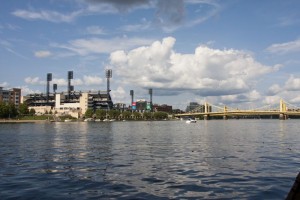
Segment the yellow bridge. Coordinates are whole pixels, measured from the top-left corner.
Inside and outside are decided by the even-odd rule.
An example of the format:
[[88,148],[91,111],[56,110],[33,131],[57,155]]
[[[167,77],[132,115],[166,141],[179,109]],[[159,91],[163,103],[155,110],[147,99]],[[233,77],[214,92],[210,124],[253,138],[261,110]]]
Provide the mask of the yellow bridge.
[[[297,107],[282,100],[280,100],[279,106],[279,110],[278,108],[272,109],[270,105],[262,107],[257,109],[243,110],[230,108],[226,106],[222,107],[216,106],[205,102],[205,104],[198,107],[189,112],[180,114],[176,114],[175,117],[190,117],[203,116],[205,120],[210,118],[208,117],[220,116],[227,120],[228,117],[249,116],[271,116],[276,115],[280,117],[278,118],[284,120],[288,118],[288,116],[300,116],[300,109]],[[217,108],[217,109],[213,111],[212,108]]]

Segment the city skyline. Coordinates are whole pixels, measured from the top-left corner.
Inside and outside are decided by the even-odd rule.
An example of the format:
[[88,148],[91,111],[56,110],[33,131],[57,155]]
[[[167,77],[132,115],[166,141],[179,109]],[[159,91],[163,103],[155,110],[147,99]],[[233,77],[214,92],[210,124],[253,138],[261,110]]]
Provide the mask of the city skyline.
[[145,0],[141,1],[127,0],[88,0],[64,1],[52,0],[40,2],[36,0],[17,1],[17,0],[1,2],[0,12],[0,53],[1,67],[0,86],[7,88],[20,87],[23,94],[46,91],[46,73],[53,73],[53,83],[58,84],[58,92],[67,90],[67,71],[74,71],[72,83],[76,90],[106,90],[105,69],[112,69],[111,94],[114,102],[130,103],[129,90],[135,90],[135,99],[148,99],[148,89],[153,88],[153,101],[160,104],[169,104],[176,108],[184,109],[191,102],[207,102],[248,107],[261,104],[271,104],[283,98],[292,103],[300,104],[300,74],[298,68],[300,60],[298,55],[300,51],[300,2],[293,0],[286,1],[278,0],[273,1],[207,0],[181,0],[165,1]]

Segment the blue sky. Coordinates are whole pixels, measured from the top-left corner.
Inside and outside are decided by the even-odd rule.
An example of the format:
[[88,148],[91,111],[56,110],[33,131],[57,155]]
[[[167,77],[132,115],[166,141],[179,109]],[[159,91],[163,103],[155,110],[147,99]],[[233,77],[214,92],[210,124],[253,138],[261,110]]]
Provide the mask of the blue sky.
[[44,0],[12,0],[0,2],[0,85],[6,88],[21,87],[24,94],[36,92],[45,92],[46,85],[45,81],[47,72],[53,74],[53,83],[58,83],[58,91],[66,91],[67,79],[67,71],[73,70],[75,90],[106,90],[105,69],[113,69],[113,76],[111,83],[113,102],[131,103],[129,92],[132,88],[135,92],[135,99],[148,99],[148,89],[153,88],[153,102],[161,104],[170,104],[174,107],[184,109],[190,101],[202,102],[207,101],[217,105],[225,104],[230,106],[250,108],[270,104],[279,104],[280,97],[293,104],[300,104],[300,75],[299,71],[300,61],[300,2],[296,0],[170,0]]

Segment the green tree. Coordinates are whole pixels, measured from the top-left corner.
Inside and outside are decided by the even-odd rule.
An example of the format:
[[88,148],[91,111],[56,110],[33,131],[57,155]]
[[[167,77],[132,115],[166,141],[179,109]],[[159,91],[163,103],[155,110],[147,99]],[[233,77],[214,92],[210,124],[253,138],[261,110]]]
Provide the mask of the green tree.
[[92,109],[88,108],[85,113],[85,117],[88,118],[92,118],[92,117],[94,113]]
[[113,119],[117,119],[119,117],[120,113],[120,111],[114,110],[110,110],[109,113],[110,118]]
[[132,113],[128,111],[124,111],[122,114],[123,119],[127,119],[130,118],[130,117]]
[[103,119],[106,118],[106,111],[104,110],[97,109],[95,113],[97,118],[99,119]]
[[143,115],[144,119],[151,119],[152,117],[152,113],[148,112],[144,112]]
[[168,113],[164,112],[155,112],[154,114],[154,118],[159,120],[168,118]]
[[29,114],[33,116],[33,114],[34,116],[36,112],[35,109],[31,108],[29,112]]
[[10,103],[9,104],[2,102],[4,103],[0,103],[0,117],[3,118],[13,118],[17,116],[18,112],[14,104]]
[[141,117],[141,113],[137,112],[133,112],[133,115],[135,119],[139,119]]
[[5,103],[1,102],[0,105],[0,118],[6,118],[7,110],[6,112],[6,107]]
[[21,103],[19,106],[19,110],[18,108],[19,112],[19,113],[21,116],[29,114],[29,112],[28,105],[25,103]]
[[18,115],[18,111],[16,107],[13,103],[9,103],[8,105],[9,109],[9,117],[12,117],[13,118],[17,116]]

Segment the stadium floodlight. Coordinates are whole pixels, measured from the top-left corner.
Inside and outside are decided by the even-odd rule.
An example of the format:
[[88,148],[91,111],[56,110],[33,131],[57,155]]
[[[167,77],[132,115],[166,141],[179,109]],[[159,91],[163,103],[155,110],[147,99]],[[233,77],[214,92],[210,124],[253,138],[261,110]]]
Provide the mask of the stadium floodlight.
[[112,69],[106,69],[106,78],[112,78]]
[[52,81],[52,73],[47,73],[47,81]]
[[73,71],[68,71],[68,79],[73,79]]
[[57,89],[57,84],[53,84],[53,92],[55,93]]

